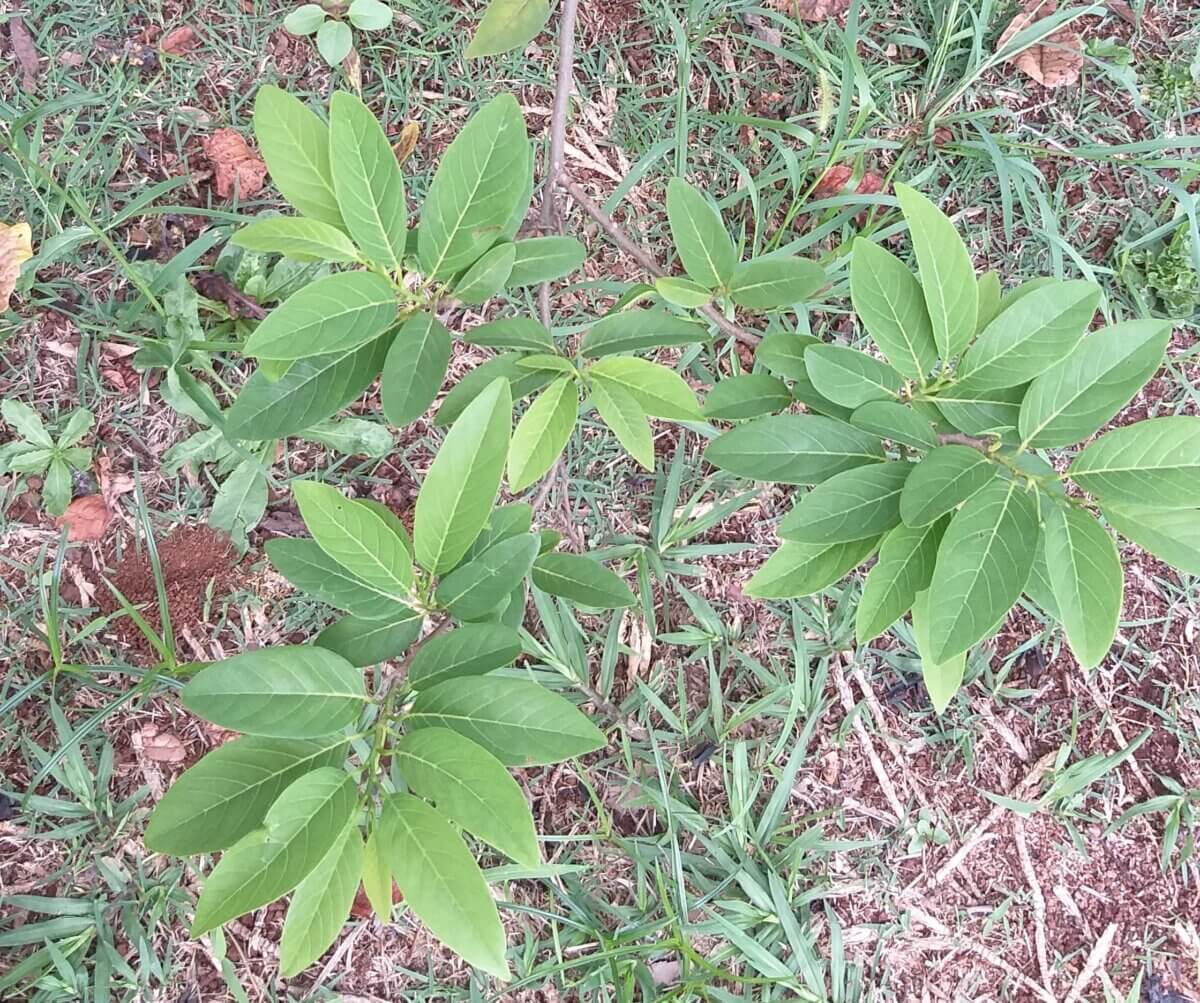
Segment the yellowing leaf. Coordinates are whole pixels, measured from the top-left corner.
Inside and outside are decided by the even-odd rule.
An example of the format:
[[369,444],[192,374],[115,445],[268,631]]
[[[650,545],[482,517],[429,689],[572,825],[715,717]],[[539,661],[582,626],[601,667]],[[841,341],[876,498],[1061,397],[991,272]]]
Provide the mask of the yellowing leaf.
[[12,225],[0,224],[0,311],[7,309],[19,275],[22,264],[33,257],[31,227],[26,223],[18,223]]

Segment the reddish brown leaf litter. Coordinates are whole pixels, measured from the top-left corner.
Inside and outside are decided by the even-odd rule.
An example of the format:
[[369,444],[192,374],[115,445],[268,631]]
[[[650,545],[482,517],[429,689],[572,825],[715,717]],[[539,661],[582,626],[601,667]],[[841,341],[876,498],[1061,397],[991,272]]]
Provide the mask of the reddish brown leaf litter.
[[812,193],[812,199],[830,198],[841,194],[851,194],[868,195],[880,192],[884,186],[883,178],[874,171],[867,170],[856,184],[851,184],[854,174],[854,168],[850,165],[834,165],[828,169],[818,182]]
[[851,0],[772,0],[772,6],[801,20],[816,23],[821,22],[845,13],[849,8]]
[[224,127],[202,141],[204,152],[214,169],[216,191],[219,198],[230,198],[235,192],[243,199],[256,195],[264,186],[267,173],[266,164],[249,146],[244,138],[235,130]]
[[183,25],[167,33],[163,38],[160,46],[163,52],[176,57],[185,57],[199,44],[199,38],[196,32],[191,26]]
[[68,526],[68,541],[73,542],[95,541],[102,538],[111,516],[109,509],[101,495],[85,495],[72,501],[63,515],[56,520],[57,526]]
[[8,22],[8,33],[14,56],[21,71],[21,86],[24,91],[31,93],[37,90],[37,80],[40,70],[40,60],[33,37],[21,17],[13,15]]
[[[1024,49],[1009,60],[1034,81],[1048,88],[1053,88],[1077,82],[1083,63],[1082,39],[1068,24],[1052,33],[1043,40]],[[1056,11],[1055,0],[1026,0],[1024,12],[1017,15],[1000,36],[995,46],[998,51],[1020,32],[1032,26]]]

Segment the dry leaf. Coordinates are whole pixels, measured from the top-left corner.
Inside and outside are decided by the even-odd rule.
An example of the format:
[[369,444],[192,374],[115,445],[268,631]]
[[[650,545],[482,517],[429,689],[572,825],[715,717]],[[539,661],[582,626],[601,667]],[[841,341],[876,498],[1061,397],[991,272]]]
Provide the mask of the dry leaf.
[[778,9],[794,16],[799,19],[811,22],[821,22],[846,12],[850,5],[850,0],[772,0],[772,5]]
[[883,178],[874,171],[867,170],[852,189],[848,187],[854,175],[854,168],[849,165],[834,165],[827,170],[813,190],[811,197],[815,199],[829,198],[842,194],[855,194],[866,195],[878,193],[883,187]]
[[102,538],[110,517],[109,511],[101,495],[86,495],[72,501],[63,515],[56,520],[56,526],[69,526],[68,542],[94,541]]
[[188,55],[200,41],[195,30],[187,24],[172,30],[163,37],[160,46],[163,52],[172,56],[181,57]]
[[170,732],[160,731],[157,726],[147,725],[132,736],[133,744],[141,749],[146,758],[156,762],[169,763],[178,763],[186,760],[187,754],[185,746],[177,736]]
[[[1043,40],[1028,47],[1009,59],[1020,70],[1036,82],[1048,88],[1053,88],[1077,82],[1084,62],[1081,37],[1068,25],[1054,32]],[[1030,27],[1056,10],[1053,0],[1026,4],[1026,11],[1017,15],[1000,36],[996,45],[997,52],[1020,32]]]
[[21,17],[11,17],[8,23],[10,42],[18,64],[22,72],[21,87],[27,92],[36,91],[36,79],[40,71],[40,59],[33,38]]
[[232,129],[218,129],[213,135],[203,140],[204,153],[214,167],[217,196],[224,198],[231,197],[236,189],[241,199],[253,197],[263,188],[267,171],[266,164],[249,146],[240,134]]
[[80,53],[69,50],[63,50],[57,57],[60,65],[72,69],[77,69],[85,65],[86,61],[85,57]]
[[135,485],[133,479],[129,474],[113,472],[111,458],[102,451],[97,457],[96,463],[97,477],[100,489],[100,493],[110,511],[116,511],[116,500],[120,495],[134,491]]
[[10,225],[0,224],[0,311],[7,310],[20,273],[22,264],[33,257],[31,228],[26,222]]
[[403,164],[415,150],[420,134],[420,124],[416,121],[410,121],[402,128],[398,140],[393,146],[393,151],[399,164]]

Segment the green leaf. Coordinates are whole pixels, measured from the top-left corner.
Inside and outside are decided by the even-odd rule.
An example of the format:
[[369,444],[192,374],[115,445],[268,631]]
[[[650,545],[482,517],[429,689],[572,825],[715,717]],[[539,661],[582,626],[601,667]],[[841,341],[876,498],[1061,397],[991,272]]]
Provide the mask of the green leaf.
[[1017,428],[1021,403],[1028,385],[977,391],[963,384],[959,384],[938,393],[934,402],[941,413],[955,428],[970,435],[979,436],[991,434],[1002,435]]
[[247,548],[246,533],[260,521],[265,511],[268,500],[268,484],[260,463],[256,460],[250,459],[240,462],[222,484],[214,498],[209,515],[209,525],[228,534],[240,552]]
[[409,669],[408,682],[417,689],[426,689],[450,679],[481,675],[511,664],[522,652],[521,636],[507,627],[490,623],[464,624],[450,632],[433,637],[418,650]]
[[1001,279],[995,271],[988,271],[978,276],[977,284],[978,294],[976,333],[982,332],[999,312],[1001,307],[1002,291]]
[[23,403],[12,398],[6,398],[0,404],[0,413],[6,422],[15,429],[22,438],[35,445],[49,449],[54,447],[54,441],[46,430],[41,418],[36,411]]
[[538,552],[538,537],[527,533],[506,539],[489,548],[473,560],[458,567],[440,581],[435,594],[436,601],[459,620],[480,620],[498,606],[512,591],[513,583],[522,579],[529,573]]
[[393,875],[384,849],[381,826],[377,824],[373,828],[366,842],[363,859],[362,876],[362,884],[368,900],[379,919],[385,923],[391,923]]
[[951,444],[933,449],[918,463],[906,482],[900,501],[900,512],[903,522],[911,528],[929,525],[989,484],[999,474],[1000,468],[994,462],[977,450],[965,445]]
[[294,96],[275,86],[267,85],[259,88],[255,99],[253,126],[260,150],[275,185],[287,200],[306,217],[344,229],[344,225],[334,188],[330,159],[329,128],[317,115]]
[[267,737],[310,738],[332,734],[356,722],[367,701],[361,672],[341,657],[323,648],[285,645],[249,651],[202,668],[181,691],[181,702],[191,711],[213,723],[229,729]]
[[604,735],[568,701],[535,682],[490,676],[474,676],[447,680],[420,691],[405,722],[411,729],[448,728],[477,743],[507,766],[549,765],[599,749],[605,744]]
[[1006,479],[995,479],[968,498],[953,517],[941,543],[929,593],[937,600],[929,614],[929,656],[939,666],[987,636],[1021,594],[1029,575],[1040,536],[1037,502],[1021,483]]
[[453,731],[443,728],[426,728],[406,734],[396,746],[396,758],[405,781],[413,792],[436,803],[440,811],[469,832],[526,866],[535,868],[541,860],[532,815],[522,790],[501,762],[477,744]]
[[325,553],[362,580],[382,593],[400,601],[407,600],[413,583],[412,559],[402,540],[372,508],[346,498],[334,487],[312,481],[295,481],[292,487],[301,514],[314,539]]
[[307,439],[326,445],[331,449],[349,456],[360,455],[380,460],[394,449],[395,443],[393,436],[386,426],[363,418],[346,417],[338,419],[328,419],[310,427],[304,434]]
[[1101,510],[1112,526],[1122,535],[1173,567],[1192,575],[1200,575],[1200,513],[1195,509],[1164,510],[1142,505],[1116,505],[1104,504]]
[[951,221],[928,198],[906,185],[896,184],[896,192],[909,229],[920,272],[921,285],[938,353],[943,360],[948,360],[961,353],[975,335],[978,307],[978,289],[970,254]]
[[415,556],[425,570],[440,574],[454,567],[466,552],[486,523],[498,491],[509,450],[512,405],[508,381],[497,378],[466,408],[451,429],[427,474],[416,503],[414,533]]
[[379,372],[388,349],[389,338],[381,337],[350,351],[323,355],[294,362],[286,374],[276,381],[268,380],[261,371],[255,371],[243,386],[232,406],[226,413],[226,433],[230,438],[254,441],[286,437],[297,434],[335,413],[360,396]]
[[[36,474],[42,472],[55,457],[53,449],[28,448],[17,450],[9,454],[6,462],[7,470],[21,474]],[[23,440],[19,440],[13,445],[24,445]]]
[[862,237],[854,241],[850,270],[851,299],[855,310],[868,333],[898,373],[909,379],[922,380],[938,362],[938,349],[921,285],[906,265],[886,250]]
[[934,661],[929,654],[932,649],[930,638],[930,614],[931,590],[925,590],[916,595],[912,609],[913,632],[921,662],[923,680],[935,710],[939,715],[943,713],[961,686],[965,672],[966,652],[961,652],[940,662]]
[[413,421],[425,413],[435,398],[445,376],[452,349],[451,334],[431,313],[422,312],[413,316],[402,325],[392,343],[384,362],[380,393],[384,413],[393,425],[401,426]]
[[1025,586],[1025,594],[1051,618],[1061,622],[1057,605],[1050,582],[1048,570],[1045,561],[1045,549],[1043,545],[1037,550],[1029,578]]
[[349,916],[358,887],[363,865],[363,839],[357,826],[352,822],[343,829],[314,870],[297,886],[287,913],[280,944],[280,973],[285,979],[294,976],[314,962],[333,944]]
[[94,423],[94,414],[86,408],[79,408],[72,412],[66,426],[58,437],[57,446],[60,451],[66,451],[77,444],[91,428]]
[[937,446],[938,440],[935,432],[929,421],[908,407],[895,401],[871,401],[856,409],[850,417],[851,424],[881,438],[922,450],[931,450]]
[[447,149],[433,179],[423,205],[418,232],[418,253],[425,276],[445,280],[472,263],[503,236],[503,229],[526,197],[531,166],[530,151],[524,121],[516,100],[511,94],[501,94],[484,105],[470,120]]
[[1115,638],[1123,595],[1123,572],[1118,552],[1112,538],[1096,520],[1085,512],[1060,505],[1047,506],[1044,523],[1044,545],[1047,571],[1061,621],[1072,651],[1083,668],[1090,669],[1100,664]]
[[366,105],[351,92],[338,90],[332,94],[330,109],[330,134],[331,166],[335,192],[344,222],[350,234],[369,260],[392,271],[401,269],[407,240],[405,187],[399,164],[381,125]]
[[316,868],[347,827],[356,808],[357,792],[353,779],[340,768],[325,767],[303,775],[287,787],[267,812],[262,827],[253,831],[226,852],[205,881],[190,934],[195,938],[233,919],[262,906],[291,891]]
[[600,417],[614,434],[622,446],[647,470],[654,470],[654,447],[653,436],[645,413],[637,399],[618,385],[601,381],[592,382],[590,401],[595,407]]
[[659,295],[668,303],[685,308],[693,308],[703,306],[712,300],[712,292],[699,284],[687,279],[671,276],[655,278],[654,286]]
[[692,390],[679,374],[664,366],[637,357],[618,356],[602,359],[591,366],[587,371],[589,378],[619,387],[633,397],[648,415],[677,421],[702,420],[702,415]]
[[302,288],[269,314],[248,339],[244,348],[245,354],[267,359],[295,360],[314,355],[345,352],[377,339],[396,319],[395,291],[387,280],[372,272],[352,271],[325,276]]
[[1076,280],[1057,283],[1036,290],[996,317],[963,356],[958,372],[960,392],[975,392],[1020,385],[1033,379],[1071,353],[1085,333],[1099,301],[1100,289],[1091,282]]
[[607,314],[591,327],[580,342],[580,354],[586,358],[598,358],[654,348],[686,345],[708,341],[709,336],[703,326],[659,310],[623,310]]
[[359,261],[361,255],[349,237],[335,226],[314,219],[281,216],[255,220],[242,228],[231,239],[232,244],[252,252],[283,255],[297,261],[347,263]]
[[563,553],[551,553],[538,558],[533,565],[532,581],[540,590],[585,606],[602,609],[620,608],[634,605],[637,601],[630,589],[618,575],[591,558]]
[[435,416],[435,424],[439,426],[452,425],[471,402],[472,402],[497,378],[506,379],[509,383],[513,401],[527,396],[547,385],[555,378],[555,372],[544,370],[524,370],[518,364],[523,356],[517,353],[508,353],[489,360],[464,375],[445,397]]
[[406,903],[439,940],[471,964],[504,980],[511,976],[505,959],[506,941],[495,904],[483,876],[461,836],[432,807],[410,794],[393,794],[383,803],[384,850]]
[[523,317],[505,317],[466,331],[463,335],[463,340],[470,344],[494,348],[538,352],[553,352],[555,348],[552,336],[548,330],[535,320]]
[[360,619],[392,621],[416,614],[403,603],[357,577],[324,552],[315,540],[277,538],[267,542],[265,549],[275,569],[297,588],[321,601],[347,612]]
[[842,543],[816,543],[784,542],[744,586],[744,594],[756,598],[790,598],[812,595],[837,582],[869,556],[878,544],[878,537]]
[[1194,508],[1200,505],[1200,417],[1176,416],[1150,419],[1109,431],[1089,445],[1075,458],[1068,475],[1082,488],[1106,503],[1141,505],[1151,501],[1156,508]]
[[888,365],[854,349],[831,345],[816,345],[805,351],[804,358],[808,374],[816,390],[830,400],[849,408],[856,408],[872,400],[895,399],[904,387],[903,378]]
[[1067,357],[1034,379],[1022,401],[1018,426],[1023,442],[1036,447],[1064,446],[1086,439],[1110,421],[1159,368],[1172,332],[1172,323],[1160,321],[1132,321],[1109,327],[1086,336]]
[[316,44],[319,52],[324,60],[331,66],[337,66],[350,52],[352,48],[352,34],[350,26],[344,22],[332,18],[322,23],[316,34]]
[[522,48],[540,32],[550,17],[550,0],[491,0],[477,29],[465,52],[465,57],[471,59],[500,54],[515,49]]
[[814,336],[781,331],[777,331],[766,335],[755,350],[755,359],[771,373],[787,380],[809,381],[804,355],[809,348],[820,343]]
[[[55,517],[63,515],[71,501],[72,493],[72,479],[70,470],[62,460],[56,456],[49,460],[42,489],[42,500],[48,514]],[[265,485],[263,501],[265,507]],[[261,511],[257,514],[261,517]]]
[[730,287],[730,294],[735,303],[752,310],[770,310],[786,308],[808,301],[818,291],[829,284],[824,270],[818,263],[794,256],[756,258],[737,264]]
[[326,13],[320,5],[315,3],[307,3],[290,12],[284,20],[283,26],[289,33],[299,36],[304,36],[312,34],[317,31],[325,19]]
[[726,286],[732,281],[737,260],[736,252],[719,213],[700,192],[681,178],[673,178],[668,182],[667,197],[667,214],[674,245],[689,276],[701,285],[709,289]]
[[563,236],[547,236],[514,241],[515,257],[512,269],[507,281],[507,287],[527,286],[558,279],[575,271],[582,265],[585,258],[585,248],[576,238]]
[[879,536],[899,524],[901,491],[914,465],[905,460],[873,464],[842,472],[824,481],[805,494],[779,525],[778,534],[782,539],[813,543],[839,543]]
[[313,770],[340,765],[345,755],[345,740],[340,738],[318,742],[243,736],[214,749],[177,779],[155,807],[145,833],[145,843],[152,851],[182,856],[226,849],[260,825],[270,806],[292,782]]
[[381,0],[353,0],[348,9],[347,14],[351,22],[356,28],[366,31],[375,31],[382,30],[390,26],[393,20],[393,13],[390,7]]
[[882,539],[877,562],[868,573],[856,614],[856,635],[859,643],[864,644],[883,633],[911,608],[918,594],[928,588],[933,574],[939,544],[949,519],[944,519],[921,527],[896,526]]
[[877,438],[837,420],[815,415],[794,415],[788,414],[755,419],[723,434],[709,444],[704,458],[719,468],[752,480],[793,484],[816,484],[840,472],[884,460],[884,450]]
[[512,537],[531,532],[533,508],[526,502],[514,502],[498,506],[492,510],[484,527],[463,558],[463,563],[473,560],[496,544]]
[[709,418],[727,420],[745,419],[778,412],[790,406],[792,397],[786,385],[780,379],[757,372],[721,380],[713,386],[704,403],[704,413]]
[[478,305],[484,303],[504,289],[511,273],[516,254],[516,246],[511,243],[503,243],[490,249],[479,258],[454,285],[454,296],[462,302],[469,305]]
[[508,457],[509,490],[514,494],[519,493],[539,479],[549,470],[565,447],[574,429],[579,407],[578,391],[574,380],[567,376],[556,380],[537,398],[519,421],[513,434]]
[[374,665],[398,656],[408,649],[420,634],[423,618],[419,613],[411,610],[396,620],[363,619],[352,615],[344,617],[322,630],[315,639],[315,644],[338,654],[356,667]]

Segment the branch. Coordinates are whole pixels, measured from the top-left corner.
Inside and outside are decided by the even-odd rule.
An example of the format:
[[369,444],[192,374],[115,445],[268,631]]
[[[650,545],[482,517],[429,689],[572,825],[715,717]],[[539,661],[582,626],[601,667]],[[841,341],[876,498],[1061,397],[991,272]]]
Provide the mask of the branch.
[[441,621],[436,624],[432,630],[412,646],[404,660],[394,671],[387,674],[381,686],[381,696],[387,696],[394,686],[406,677],[416,656],[425,645],[450,628],[453,624],[451,617],[446,614]]
[[970,447],[988,454],[993,446],[994,440],[969,435],[959,432],[950,432],[948,433],[941,433],[937,436],[939,444],[958,444]]

